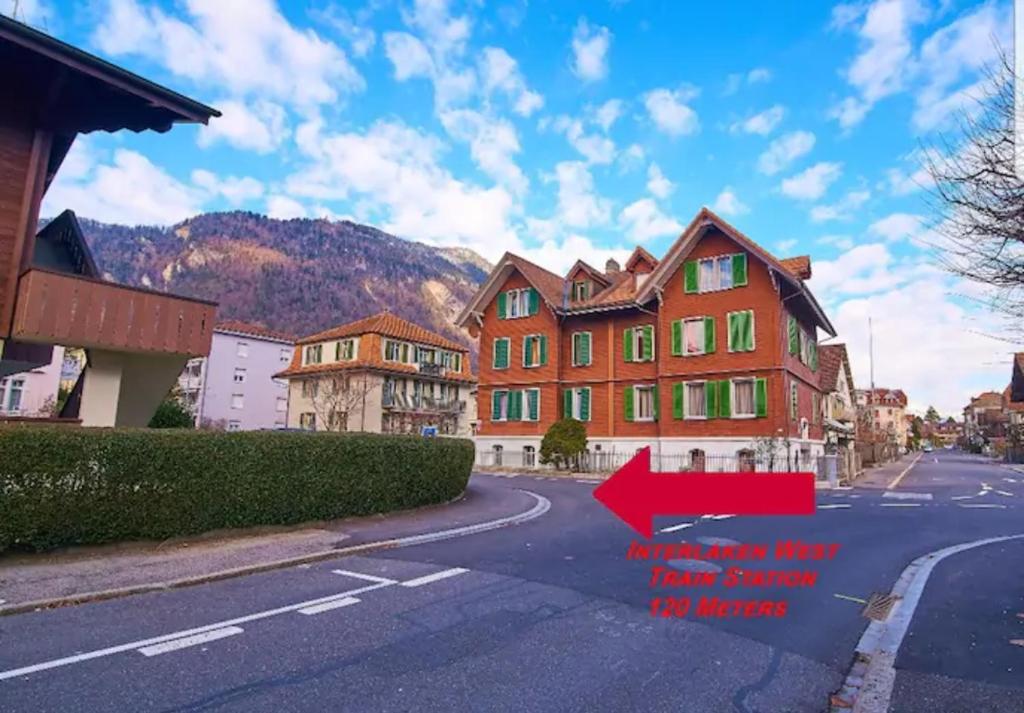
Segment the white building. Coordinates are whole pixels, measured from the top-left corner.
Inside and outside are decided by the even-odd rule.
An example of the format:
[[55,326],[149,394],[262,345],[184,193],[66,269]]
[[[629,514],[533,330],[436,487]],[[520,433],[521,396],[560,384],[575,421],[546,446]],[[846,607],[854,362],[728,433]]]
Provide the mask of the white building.
[[52,357],[50,363],[37,368],[0,378],[0,416],[9,417],[46,417],[54,415],[61,375],[61,370],[64,358],[64,348],[56,345],[52,351]]

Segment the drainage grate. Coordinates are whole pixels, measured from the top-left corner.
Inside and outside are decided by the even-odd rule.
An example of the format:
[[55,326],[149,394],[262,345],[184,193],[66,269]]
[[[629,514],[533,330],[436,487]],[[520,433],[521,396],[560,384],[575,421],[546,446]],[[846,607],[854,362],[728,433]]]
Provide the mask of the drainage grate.
[[887,619],[898,597],[890,594],[883,594],[875,593],[870,596],[867,604],[862,613],[866,618],[878,621],[883,621]]

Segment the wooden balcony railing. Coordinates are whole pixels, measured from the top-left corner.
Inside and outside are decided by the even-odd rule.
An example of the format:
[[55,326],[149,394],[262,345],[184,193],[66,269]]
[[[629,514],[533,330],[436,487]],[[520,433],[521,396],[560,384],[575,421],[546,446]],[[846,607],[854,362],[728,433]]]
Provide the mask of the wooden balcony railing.
[[121,351],[200,355],[209,354],[216,304],[74,275],[33,268],[23,272],[19,280],[11,338],[25,341]]

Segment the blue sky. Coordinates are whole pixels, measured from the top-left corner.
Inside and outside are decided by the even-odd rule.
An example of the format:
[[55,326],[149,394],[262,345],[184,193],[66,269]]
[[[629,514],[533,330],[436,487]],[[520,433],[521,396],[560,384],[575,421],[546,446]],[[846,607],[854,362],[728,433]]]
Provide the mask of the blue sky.
[[776,255],[811,254],[815,289],[849,346],[858,386],[868,384],[867,316],[874,318],[876,384],[904,388],[918,410],[933,402],[947,414],[959,410],[970,393],[1006,385],[1012,345],[987,337],[1003,326],[956,295],[977,293],[934,268],[924,244],[930,234],[918,157],[922,139],[951,128],[952,115],[977,92],[982,68],[994,55],[993,38],[1010,47],[1010,2],[895,0],[835,4],[798,2],[450,2],[443,0],[298,3],[257,0],[151,2],[147,0],[20,0],[20,17],[48,32],[221,109],[225,115],[207,128],[179,126],[167,134],[90,135],[76,144],[48,197],[44,213],[70,206],[83,215],[112,222],[172,224],[200,211],[243,208],[281,217],[349,218],[432,244],[469,246],[491,260],[510,249],[559,272],[581,256],[597,265],[640,244],[660,256],[702,205],[710,206]]

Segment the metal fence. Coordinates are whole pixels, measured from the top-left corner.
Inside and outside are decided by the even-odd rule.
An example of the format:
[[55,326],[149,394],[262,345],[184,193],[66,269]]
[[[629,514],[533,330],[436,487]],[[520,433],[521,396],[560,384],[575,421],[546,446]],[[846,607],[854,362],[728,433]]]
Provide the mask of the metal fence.
[[[692,457],[688,454],[662,455],[651,453],[651,470],[657,472],[720,472],[724,473],[747,472],[815,472],[817,479],[843,478],[842,467],[834,456],[805,458],[795,453],[788,460],[785,455],[771,459],[748,456],[707,455]],[[555,469],[553,465],[541,465],[538,450],[530,448],[519,450],[478,450],[476,454],[476,467],[515,470],[536,470]],[[634,457],[636,453],[622,452],[586,452],[567,466],[570,471],[589,473],[610,473],[616,471]]]

